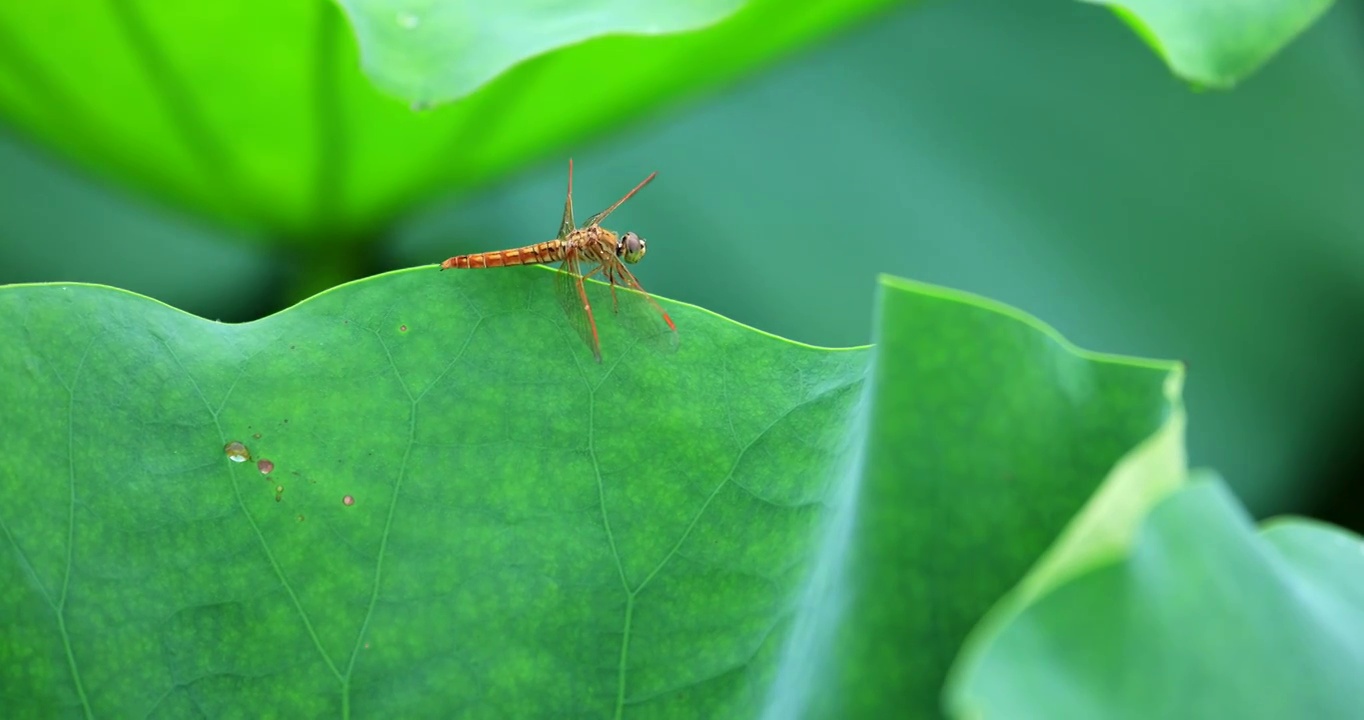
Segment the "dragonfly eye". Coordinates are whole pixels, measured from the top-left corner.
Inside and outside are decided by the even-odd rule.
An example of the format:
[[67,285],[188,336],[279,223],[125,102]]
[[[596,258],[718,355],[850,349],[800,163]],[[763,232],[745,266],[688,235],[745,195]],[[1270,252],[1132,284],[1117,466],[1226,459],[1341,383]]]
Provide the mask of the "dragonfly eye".
[[627,232],[620,237],[616,250],[617,255],[627,263],[637,263],[642,259],[646,252],[646,243],[643,238],[632,232]]

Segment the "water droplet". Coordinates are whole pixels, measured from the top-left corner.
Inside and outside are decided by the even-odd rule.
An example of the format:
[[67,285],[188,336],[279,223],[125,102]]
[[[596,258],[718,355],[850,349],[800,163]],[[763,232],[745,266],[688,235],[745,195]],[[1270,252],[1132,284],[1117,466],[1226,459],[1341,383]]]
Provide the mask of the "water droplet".
[[343,504],[347,506],[352,506],[354,503],[354,499],[351,495],[347,495],[343,497]]
[[302,523],[305,519],[305,516],[301,514],[297,516],[297,520]]
[[275,489],[276,490],[275,501],[277,502],[281,502],[284,489],[283,485],[277,485]]
[[407,332],[408,328],[405,324],[404,325],[400,325],[399,330],[401,332]]
[[243,462],[251,459],[250,453],[246,446],[239,441],[234,441],[227,443],[224,447],[224,452],[231,461],[236,462]]
[[420,18],[416,14],[405,11],[401,11],[396,14],[395,18],[398,25],[403,28],[410,30],[416,28],[420,23]]
[[252,435],[254,439],[259,439],[262,437],[261,433],[256,433]]
[[263,475],[267,475],[274,470],[275,466],[273,462],[267,459],[262,459],[257,462],[258,469]]

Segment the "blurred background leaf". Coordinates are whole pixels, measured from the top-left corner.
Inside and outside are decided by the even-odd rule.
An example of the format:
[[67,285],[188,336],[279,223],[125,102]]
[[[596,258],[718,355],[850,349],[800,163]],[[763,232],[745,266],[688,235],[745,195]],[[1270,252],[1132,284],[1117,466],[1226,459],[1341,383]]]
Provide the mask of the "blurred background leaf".
[[[359,56],[339,9],[326,1],[176,9],[133,3],[73,13],[32,3],[0,8],[0,111],[10,129],[0,148],[0,281],[85,280],[127,287],[211,318],[256,318],[344,278],[547,237],[556,229],[566,156],[578,157],[580,207],[603,206],[651,169],[660,179],[619,212],[620,220],[654,240],[640,276],[652,292],[694,302],[772,332],[824,346],[866,343],[874,274],[886,271],[978,292],[1037,313],[1087,348],[1187,360],[1191,462],[1219,467],[1255,513],[1312,509],[1340,520],[1357,506],[1330,494],[1358,475],[1357,429],[1364,416],[1360,309],[1364,302],[1364,47],[1360,4],[1339,4],[1233,94],[1193,94],[1111,15],[1083,2],[1021,6],[1002,0],[899,7],[826,46],[704,98],[690,95],[876,9],[833,3],[752,2],[715,26],[678,36],[600,38],[524,61],[465,99],[423,113],[383,94],[358,74]],[[650,110],[645,121],[594,145],[582,143]]]
[[[1039,321],[993,301],[893,278],[881,279],[873,360],[860,411],[847,430],[861,440],[829,504],[833,510],[808,575],[810,579],[764,718],[929,718],[939,714],[943,682],[968,633],[1099,493],[1110,493],[1112,468],[1155,433],[1177,436],[1146,467],[1182,466],[1181,368],[1177,363],[1108,356],[1077,349]],[[1171,485],[1149,471],[1123,483],[1126,497],[1167,494]]]
[[1227,89],[1254,71],[1312,23],[1331,6],[1333,0],[1244,0],[1229,3],[1222,0],[1083,0],[1100,5],[1107,5],[1162,57],[1176,75],[1200,85]]
[[[497,3],[481,3],[476,0],[335,0],[346,11],[356,36],[365,73],[381,88],[423,107],[462,97],[518,63],[553,50],[590,39],[618,34],[657,35],[696,29],[717,22],[744,4],[744,0],[643,0],[577,0],[553,4],[538,0],[503,0]],[[571,111],[571,101],[560,104],[560,111]],[[622,54],[615,59],[622,64],[633,59]],[[691,68],[676,68],[681,74]]]
[[[315,253],[335,262],[334,247],[372,245],[374,236],[421,198],[474,185],[590,133],[615,125],[685,91],[713,83],[869,12],[889,0],[790,4],[756,0],[718,25],[693,33],[643,37],[606,36],[542,55],[556,44],[585,39],[584,8],[572,2],[521,15],[518,3],[498,3],[466,18],[486,41],[501,40],[496,67],[468,66],[474,59],[460,52],[460,64],[483,81],[494,71],[520,64],[457,105],[415,113],[411,101],[384,94],[359,70],[355,34],[336,5],[320,0],[257,1],[177,8],[151,2],[124,2],[93,6],[78,14],[56,4],[10,4],[0,14],[0,112],[21,131],[111,179],[206,216],[257,231],[258,240],[272,245],[323,246]],[[360,16],[359,38],[370,43],[379,19],[415,38],[403,47],[416,62],[437,62],[429,54],[461,20],[454,16],[463,3],[413,3],[401,12],[391,3],[345,3]],[[711,0],[705,4],[654,1],[655,9],[680,8],[669,15],[655,11],[658,32],[718,19],[739,4],[733,0]],[[448,61],[427,69],[432,100],[469,92],[473,78],[451,72]],[[604,2],[591,19],[605,30],[641,27],[641,11],[626,3]],[[523,26],[519,45],[506,23]]]
[[1364,549],[1358,535],[1303,518],[1277,520],[1258,531],[1219,478],[1195,474],[1190,484],[1157,505],[1122,558],[1078,577],[1028,605],[1004,608],[1009,620],[1000,627],[982,623],[961,659],[946,699],[954,717],[1107,717],[1351,718],[1359,715],[1358,669],[1364,658]]

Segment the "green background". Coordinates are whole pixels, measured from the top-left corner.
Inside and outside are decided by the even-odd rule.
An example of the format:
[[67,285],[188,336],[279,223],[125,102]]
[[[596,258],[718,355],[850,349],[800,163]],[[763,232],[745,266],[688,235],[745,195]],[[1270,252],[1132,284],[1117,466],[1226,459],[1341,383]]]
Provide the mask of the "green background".
[[[1358,536],[1294,519],[1258,532],[1210,473],[1186,483],[1184,429],[1196,464],[1216,466],[1256,514],[1306,508],[1350,521],[1360,395],[1360,6],[1341,6],[1232,94],[1196,92],[1172,77],[1211,60],[1204,84],[1223,85],[1259,61],[1229,45],[1203,58],[1173,45],[1158,59],[1111,13],[1081,3],[1022,9],[1001,2],[893,8],[825,45],[726,86],[723,81],[887,4],[756,0],[712,27],[678,35],[600,38],[522,63],[475,91],[482,75],[593,25],[580,17],[543,36],[510,33],[473,63],[445,38],[471,4],[353,0],[344,12],[369,18],[355,49],[341,10],[329,2],[247,3],[180,15],[137,2],[72,13],[33,3],[0,11],[0,108],[9,127],[0,146],[0,280],[95,280],[141,292],[61,283],[5,288],[0,298],[3,398],[6,562],[0,602],[13,616],[0,648],[0,705],[77,715],[283,712],[648,715],[884,715],[890,710],[1027,706],[1042,714],[1076,710],[1076,698],[1112,699],[1085,713],[1135,711],[1113,688],[1137,666],[1151,714],[1192,692],[1150,668],[1233,668],[1195,689],[1217,708],[1249,687],[1284,687],[1294,707],[1341,715],[1353,705],[1346,669],[1359,660]],[[579,217],[605,205],[652,169],[661,178],[612,219],[652,240],[641,275],[683,328],[680,352],[603,323],[604,366],[592,363],[552,302],[544,268],[437,274],[431,265],[450,254],[544,240],[557,226],[565,156],[576,156]],[[1084,347],[1185,360],[1178,364],[1087,354],[1008,305],[878,274],[884,272],[970,289],[1036,313]],[[660,1],[645,24],[663,34],[715,19],[737,5],[721,0],[688,8]],[[232,438],[270,459],[273,475],[222,456]],[[737,325],[709,310],[809,344],[876,346],[824,351]],[[426,54],[374,62],[416,38]]]

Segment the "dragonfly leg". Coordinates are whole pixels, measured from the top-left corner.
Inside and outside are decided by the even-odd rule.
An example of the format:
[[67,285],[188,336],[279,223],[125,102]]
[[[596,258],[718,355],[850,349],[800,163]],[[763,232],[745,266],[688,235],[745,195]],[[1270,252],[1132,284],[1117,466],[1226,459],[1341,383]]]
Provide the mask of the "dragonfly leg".
[[613,303],[613,313],[618,313],[618,301],[616,293],[617,278],[613,267],[611,270],[608,270],[607,274],[610,284]]
[[594,357],[598,363],[601,363],[600,344],[597,329],[589,300],[586,293],[582,277],[575,280],[576,287],[581,301],[583,309],[586,314],[591,334],[591,343]]
[[618,313],[618,300],[615,292],[618,283],[615,268],[604,265],[600,265],[582,277],[585,279],[589,278],[598,273],[603,273],[610,285],[613,302],[613,313]]

